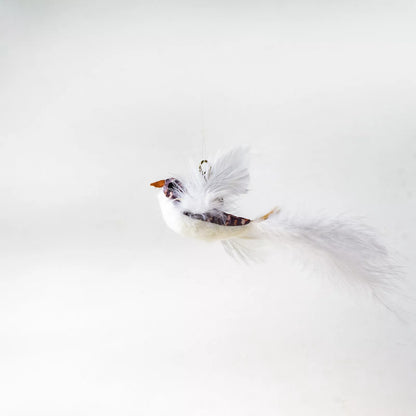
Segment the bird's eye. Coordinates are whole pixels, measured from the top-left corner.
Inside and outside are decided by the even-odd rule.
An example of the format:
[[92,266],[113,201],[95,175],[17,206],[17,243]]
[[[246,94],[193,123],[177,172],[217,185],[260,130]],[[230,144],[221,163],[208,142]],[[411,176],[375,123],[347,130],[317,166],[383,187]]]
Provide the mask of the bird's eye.
[[171,181],[168,185],[168,189],[173,189],[174,187],[174,183],[172,182]]

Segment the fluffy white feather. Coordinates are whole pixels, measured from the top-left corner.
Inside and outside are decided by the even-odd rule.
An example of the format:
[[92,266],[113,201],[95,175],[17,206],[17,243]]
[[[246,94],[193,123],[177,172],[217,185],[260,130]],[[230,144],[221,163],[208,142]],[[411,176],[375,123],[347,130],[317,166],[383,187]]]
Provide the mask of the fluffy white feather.
[[310,218],[303,216],[295,216],[280,212],[274,212],[265,220],[260,219],[252,222],[244,235],[224,241],[225,248],[231,254],[245,261],[257,261],[264,258],[265,254],[273,250],[290,250],[295,256],[303,261],[322,262],[335,267],[353,283],[360,283],[366,286],[375,293],[390,290],[397,282],[398,269],[385,247],[380,243],[374,230],[367,226],[357,219],[341,216],[331,218],[326,216]]
[[221,241],[226,252],[235,258],[246,263],[263,261],[265,257],[274,252],[286,252],[299,263],[306,266],[319,274],[331,277],[332,281],[339,283],[346,283],[351,287],[356,287],[365,289],[401,320],[405,321],[408,314],[406,308],[393,300],[395,295],[400,295],[401,303],[407,299],[402,290],[403,282],[401,269],[393,259],[384,245],[380,243],[375,231],[358,220],[350,217],[321,217],[293,216],[282,213],[275,212],[265,220],[259,219],[250,223],[245,234]]
[[248,192],[249,174],[248,168],[249,164],[248,148],[240,147],[223,154],[218,154],[214,161],[206,166],[206,174],[202,175],[200,171],[193,164],[188,175],[180,179],[185,185],[186,191],[181,198],[181,207],[185,210],[201,214],[217,209],[228,210],[232,207],[235,200],[238,196]]

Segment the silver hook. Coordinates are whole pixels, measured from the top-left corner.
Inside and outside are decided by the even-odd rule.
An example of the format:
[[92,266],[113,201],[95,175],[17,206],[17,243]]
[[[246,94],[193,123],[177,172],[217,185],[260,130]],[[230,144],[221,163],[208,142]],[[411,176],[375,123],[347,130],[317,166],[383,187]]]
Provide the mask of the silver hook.
[[[209,177],[211,173],[212,168],[207,160],[202,160],[199,165],[199,170],[204,179],[207,180]],[[208,165],[209,166],[204,166],[204,165]]]

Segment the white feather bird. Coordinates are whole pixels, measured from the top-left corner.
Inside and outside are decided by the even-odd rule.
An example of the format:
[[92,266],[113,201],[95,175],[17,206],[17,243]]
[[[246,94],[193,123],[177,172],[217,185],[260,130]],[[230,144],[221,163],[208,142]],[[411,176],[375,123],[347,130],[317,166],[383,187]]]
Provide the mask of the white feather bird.
[[205,160],[189,175],[180,179],[171,178],[155,182],[150,185],[160,188],[159,201],[163,217],[167,225],[174,231],[185,236],[211,241],[220,240],[228,254],[247,262],[259,260],[266,250],[278,247],[301,248],[302,255],[307,251],[314,254],[315,258],[327,260],[352,282],[357,282],[368,288],[378,297],[395,286],[397,271],[387,251],[370,228],[353,219],[340,217],[332,218],[308,218],[290,216],[275,209],[253,220],[229,214],[228,210],[232,209],[235,201],[239,196],[248,192],[249,173],[248,168],[248,150],[244,148],[237,148],[219,157],[211,164]]

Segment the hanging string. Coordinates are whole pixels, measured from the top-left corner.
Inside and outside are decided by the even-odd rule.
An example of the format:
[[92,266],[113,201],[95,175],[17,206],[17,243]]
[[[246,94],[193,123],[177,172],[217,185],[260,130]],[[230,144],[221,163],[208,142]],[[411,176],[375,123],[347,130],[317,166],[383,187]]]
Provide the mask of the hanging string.
[[205,181],[209,178],[211,171],[211,167],[208,161],[205,159],[206,155],[206,142],[205,119],[204,104],[203,102],[202,93],[200,93],[201,127],[201,161],[199,165],[199,170]]
[[205,117],[204,104],[202,96],[202,93],[200,93],[200,109],[201,115],[200,113],[201,123],[201,159],[204,159],[206,156],[206,141],[205,122]]

